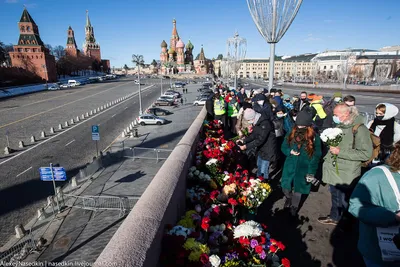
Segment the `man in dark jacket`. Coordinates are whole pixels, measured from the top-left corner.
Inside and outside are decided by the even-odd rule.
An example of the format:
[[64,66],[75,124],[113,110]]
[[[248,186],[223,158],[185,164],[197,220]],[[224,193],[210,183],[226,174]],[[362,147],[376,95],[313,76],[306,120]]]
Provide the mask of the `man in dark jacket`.
[[269,102],[264,94],[256,94],[252,100],[253,102],[253,108],[256,112],[261,114],[267,119],[272,120],[273,116],[272,109],[270,102]]
[[270,162],[274,162],[278,160],[277,145],[276,138],[273,125],[270,119],[266,118],[263,114],[257,113],[251,109],[246,109],[244,116],[253,126],[253,129],[250,135],[243,140],[243,145],[240,145],[240,149],[249,151],[256,150],[258,151],[257,160],[257,176],[262,176],[266,179],[269,179],[269,170]]
[[243,87],[241,88],[239,93],[237,93],[238,102],[240,106],[241,107],[242,107],[244,102],[246,101],[244,100],[248,97],[247,96],[245,92],[245,90]]
[[293,104],[294,109],[298,111],[299,112],[304,109],[304,108],[309,106],[310,104],[307,97],[307,92],[303,91],[300,95],[300,99],[295,101]]

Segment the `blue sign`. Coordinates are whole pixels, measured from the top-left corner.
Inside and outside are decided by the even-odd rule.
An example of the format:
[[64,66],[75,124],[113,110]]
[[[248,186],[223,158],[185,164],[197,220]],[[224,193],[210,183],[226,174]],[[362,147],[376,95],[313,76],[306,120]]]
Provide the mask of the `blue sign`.
[[99,126],[97,125],[92,125],[92,140],[96,141],[100,140]]
[[65,181],[67,180],[67,176],[64,168],[62,167],[52,167],[54,168],[46,167],[41,167],[40,169],[39,167],[40,179],[43,181],[52,181],[54,176],[54,181]]

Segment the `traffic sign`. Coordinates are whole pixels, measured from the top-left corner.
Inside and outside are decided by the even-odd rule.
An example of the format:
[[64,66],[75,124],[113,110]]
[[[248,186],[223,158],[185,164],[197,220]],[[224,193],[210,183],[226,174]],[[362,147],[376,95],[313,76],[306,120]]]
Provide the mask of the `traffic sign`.
[[97,125],[92,125],[92,140],[95,141],[99,141],[100,139],[99,126]]
[[43,181],[52,181],[54,177],[54,181],[65,181],[67,180],[67,176],[64,168],[62,167],[52,167],[54,168],[46,167],[41,167],[40,169],[39,167],[40,179]]

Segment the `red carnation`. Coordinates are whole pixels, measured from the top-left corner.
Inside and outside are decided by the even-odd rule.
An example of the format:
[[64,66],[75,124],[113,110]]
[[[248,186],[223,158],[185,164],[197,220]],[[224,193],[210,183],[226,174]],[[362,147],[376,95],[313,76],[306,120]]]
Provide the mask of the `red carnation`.
[[220,211],[220,207],[218,206],[217,206],[213,208],[213,212],[214,212],[218,215]]
[[278,242],[276,240],[271,238],[270,241],[272,244],[276,244]]
[[226,222],[226,228],[231,229],[232,229],[232,225],[229,221],[227,224]]
[[278,250],[277,249],[275,246],[271,245],[269,249],[272,253],[274,253]]
[[266,239],[263,235],[262,237],[261,235],[260,240],[261,238],[260,242],[261,244],[265,244],[266,243]]
[[207,217],[204,217],[202,220],[201,227],[203,230],[208,231],[209,225],[209,221],[211,220]]
[[201,254],[200,258],[200,262],[204,264],[210,263],[209,262],[209,257],[206,253],[202,253],[204,254]]
[[263,251],[263,247],[259,245],[258,244],[255,248],[256,253],[261,254]]
[[227,208],[228,212],[231,214],[233,214],[233,209],[231,208]]
[[239,224],[242,224],[246,222],[246,220],[241,219],[240,221],[239,219]]
[[215,190],[210,193],[210,198],[211,200],[215,200],[219,194],[219,191],[217,190]]
[[285,249],[285,245],[281,242],[277,242],[276,245],[279,249],[283,251]]
[[249,239],[244,237],[240,237],[239,239],[239,243],[244,246],[246,245],[250,245],[250,243]]
[[236,206],[238,204],[236,200],[232,198],[229,198],[228,201],[228,203],[234,206]]
[[282,265],[285,267],[290,267],[290,261],[286,258],[282,258]]

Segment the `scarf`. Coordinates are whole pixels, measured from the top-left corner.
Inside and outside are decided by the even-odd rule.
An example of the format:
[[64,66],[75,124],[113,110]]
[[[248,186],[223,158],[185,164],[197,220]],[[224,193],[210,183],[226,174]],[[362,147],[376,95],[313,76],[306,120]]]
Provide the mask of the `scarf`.
[[395,118],[393,118],[386,120],[382,120],[374,119],[374,120],[369,130],[374,133],[376,129],[377,126],[380,125],[385,126],[383,130],[381,132],[379,136],[381,139],[381,147],[384,148],[389,148],[393,146],[393,144],[394,138],[393,140],[394,132],[394,128]]

